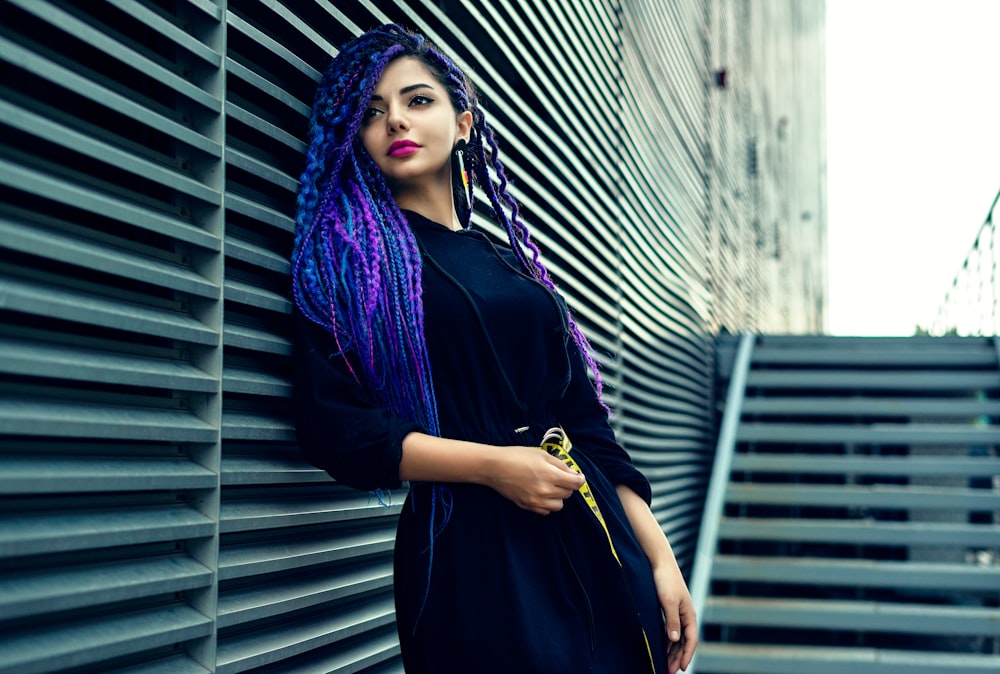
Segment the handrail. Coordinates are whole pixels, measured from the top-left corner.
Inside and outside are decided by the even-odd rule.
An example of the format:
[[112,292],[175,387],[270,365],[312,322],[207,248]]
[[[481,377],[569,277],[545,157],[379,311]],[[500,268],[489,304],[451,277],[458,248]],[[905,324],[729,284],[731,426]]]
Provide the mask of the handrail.
[[[696,549],[692,573],[691,592],[696,614],[702,616],[710,584],[712,567],[718,542],[718,533],[725,495],[729,480],[738,427],[742,413],[742,406],[756,335],[744,333],[740,338],[734,363],[719,433],[711,476]],[[693,673],[698,652],[687,670],[688,674]]]
[[998,311],[1000,307],[998,257],[1000,253],[994,215],[1000,196],[999,190],[977,234],[971,249],[947,291],[930,328],[930,333],[936,335],[952,334],[989,336],[1000,334]]

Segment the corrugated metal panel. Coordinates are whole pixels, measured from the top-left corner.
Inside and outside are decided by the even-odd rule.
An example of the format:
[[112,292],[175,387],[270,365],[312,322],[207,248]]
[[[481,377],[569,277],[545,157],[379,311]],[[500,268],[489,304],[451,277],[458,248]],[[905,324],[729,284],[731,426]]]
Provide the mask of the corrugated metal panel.
[[[771,288],[758,254],[745,250],[759,203],[734,197],[750,180],[739,172],[760,104],[748,88],[729,100],[712,98],[712,68],[721,43],[739,59],[749,47],[732,4],[702,0],[480,1],[109,0],[101,5],[62,0],[12,0],[2,5],[0,105],[0,300],[0,493],[10,495],[0,527],[0,670],[33,671],[400,671],[392,605],[391,560],[395,521],[404,493],[385,509],[302,462],[290,418],[288,255],[309,110],[317,80],[339,44],[371,26],[393,20],[421,30],[470,68],[502,140],[506,166],[550,268],[601,355],[619,437],[654,484],[654,510],[687,568],[699,523],[712,429],[711,336],[719,327],[750,328]],[[497,233],[480,201],[475,221]]]
[[706,45],[704,39],[704,4],[693,1],[672,3],[628,2],[622,7],[621,114],[621,223],[623,400],[620,415],[620,436],[639,466],[653,482],[653,511],[667,533],[682,566],[688,567],[694,552],[710,458],[707,448],[713,428],[710,411],[712,346],[709,325],[707,234],[708,209],[705,152],[708,140],[704,118]]
[[135,662],[169,662],[180,671],[206,671],[212,667],[218,516],[219,365],[221,361],[222,137],[221,14],[216,8],[178,3],[174,10],[119,2],[99,5],[17,0],[4,5],[0,50],[3,72],[0,106],[0,246],[3,319],[0,328],[0,492],[6,496],[0,530],[0,670],[23,673],[81,668],[103,672]]

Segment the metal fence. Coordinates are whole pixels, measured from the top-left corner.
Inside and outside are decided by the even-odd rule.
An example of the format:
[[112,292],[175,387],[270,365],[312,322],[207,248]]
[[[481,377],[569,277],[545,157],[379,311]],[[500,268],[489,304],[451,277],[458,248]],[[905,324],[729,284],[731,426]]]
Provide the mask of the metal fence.
[[992,336],[1000,334],[1000,319],[997,314],[998,304],[998,288],[997,265],[999,255],[996,226],[994,215],[1000,196],[998,192],[966,258],[963,262],[944,298],[931,325],[930,332],[936,335],[953,334],[973,336]]

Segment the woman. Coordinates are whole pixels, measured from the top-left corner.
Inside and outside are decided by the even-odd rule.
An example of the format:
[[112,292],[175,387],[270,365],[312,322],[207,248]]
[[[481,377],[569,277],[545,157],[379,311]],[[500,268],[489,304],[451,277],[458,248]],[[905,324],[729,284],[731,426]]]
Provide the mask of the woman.
[[[302,179],[293,266],[294,295],[299,312],[296,376],[298,442],[307,458],[346,485],[376,491],[411,483],[398,525],[394,565],[397,622],[404,664],[408,673],[487,672],[674,672],[690,663],[698,634],[690,596],[668,543],[648,507],[650,487],[615,440],[588,366],[597,374],[587,344],[548,277],[508,190],[496,143],[470,82],[453,62],[419,36],[387,24],[347,43],[321,81],[313,111],[306,170]],[[480,186],[510,241],[501,247],[470,227],[473,184]],[[560,426],[574,447],[560,458],[538,449],[547,428]],[[600,520],[579,490],[585,485],[596,500]]]

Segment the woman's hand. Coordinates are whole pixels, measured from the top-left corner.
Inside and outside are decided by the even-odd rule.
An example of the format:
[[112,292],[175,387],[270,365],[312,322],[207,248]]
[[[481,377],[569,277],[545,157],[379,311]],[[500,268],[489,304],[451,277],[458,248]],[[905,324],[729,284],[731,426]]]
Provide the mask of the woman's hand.
[[413,431],[403,438],[399,474],[401,480],[473,483],[490,487],[522,508],[543,515],[562,509],[564,500],[584,484],[584,477],[538,447],[512,446],[498,446],[436,437]]
[[489,469],[486,484],[523,509],[543,515],[562,510],[565,500],[584,484],[585,478],[558,459],[535,447],[511,446],[502,448],[495,453]]
[[668,659],[668,674],[674,674],[688,667],[693,657],[698,641],[698,628],[693,602],[669,542],[645,501],[626,485],[619,485],[616,489],[634,532],[650,563],[659,603],[665,615]]
[[665,615],[668,644],[668,674],[676,674],[677,670],[685,670],[693,657],[697,645],[698,633],[697,623],[692,599],[679,569],[676,563],[665,562],[652,571],[659,601]]

